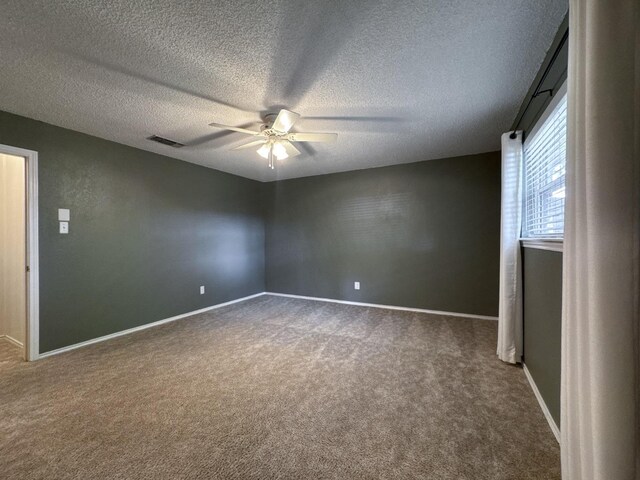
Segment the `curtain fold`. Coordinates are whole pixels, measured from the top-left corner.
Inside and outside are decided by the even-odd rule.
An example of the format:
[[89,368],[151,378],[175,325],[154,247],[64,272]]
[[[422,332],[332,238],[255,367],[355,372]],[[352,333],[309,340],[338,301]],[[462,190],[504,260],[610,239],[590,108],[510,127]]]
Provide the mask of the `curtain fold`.
[[562,369],[561,396],[561,451],[563,480],[636,480],[640,478],[639,350],[640,190],[640,0],[570,0],[570,11],[566,199],[563,280]]
[[521,362],[523,337],[522,330],[522,275],[520,242],[522,207],[521,201],[522,189],[523,148],[522,143],[522,132],[518,131],[515,139],[510,138],[511,132],[503,134],[501,139],[502,147],[501,220],[500,252],[499,315],[497,355],[503,362],[516,363]]

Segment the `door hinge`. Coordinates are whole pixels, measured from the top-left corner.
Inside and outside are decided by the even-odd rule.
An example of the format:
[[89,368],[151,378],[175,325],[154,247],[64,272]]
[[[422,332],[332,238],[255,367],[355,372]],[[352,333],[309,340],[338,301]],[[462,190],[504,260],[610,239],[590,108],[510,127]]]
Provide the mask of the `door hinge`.
[[30,266],[26,266],[26,272],[30,272]]

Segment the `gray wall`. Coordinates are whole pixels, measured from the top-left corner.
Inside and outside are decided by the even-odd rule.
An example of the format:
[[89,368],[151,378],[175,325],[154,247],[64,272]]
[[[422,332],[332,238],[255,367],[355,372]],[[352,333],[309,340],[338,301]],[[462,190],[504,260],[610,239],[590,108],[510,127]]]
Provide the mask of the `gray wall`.
[[[562,38],[568,30],[568,13],[560,26],[537,74],[531,85],[511,128],[515,129],[517,120],[521,120],[518,129],[523,130],[525,139],[553,98],[549,93],[544,93],[537,96],[533,99],[529,107],[525,112],[525,108],[532,94],[533,94],[547,67],[552,60],[557,47],[562,43]],[[561,48],[555,60],[551,66],[548,73],[540,87],[539,91],[551,89],[555,92],[560,88],[567,78],[568,62],[568,39]]]
[[[261,183],[249,180],[6,113],[0,112],[0,143],[39,151],[40,283],[40,348],[43,352],[255,293],[264,291],[264,222],[260,205]],[[57,208],[71,208],[70,234],[58,234]],[[206,295],[199,295],[199,285],[206,285]]]
[[[560,409],[560,373],[561,369],[560,356],[561,329],[562,273],[562,253],[524,248],[523,252],[524,304],[524,360],[551,414],[559,427]],[[553,64],[541,89],[553,88],[557,89],[567,79],[568,45],[567,43]],[[545,94],[535,99],[519,127],[525,130],[525,136],[533,128],[551,99],[549,95]],[[529,94],[533,92],[546,67],[549,63],[558,44],[568,28],[568,14],[562,23],[539,71],[531,86]],[[528,100],[528,95],[522,105],[521,112]]]
[[[265,201],[267,217],[266,258],[268,291],[364,302],[495,316],[497,312],[498,290],[500,201],[500,153],[483,154],[275,182],[265,185]],[[361,291],[354,290],[353,281],[361,281]]]
[[536,384],[552,416],[558,426],[560,421],[561,318],[562,298],[562,253],[532,248],[523,248],[524,273],[523,278],[524,302],[524,361]]

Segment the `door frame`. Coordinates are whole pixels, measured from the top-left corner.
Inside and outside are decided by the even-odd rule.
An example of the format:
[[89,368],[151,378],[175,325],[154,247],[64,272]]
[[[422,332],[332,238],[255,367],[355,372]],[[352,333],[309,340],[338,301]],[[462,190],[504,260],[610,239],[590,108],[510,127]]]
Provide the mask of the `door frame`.
[[26,203],[25,207],[26,221],[26,260],[27,280],[26,284],[27,314],[25,334],[24,354],[27,361],[37,360],[39,356],[39,258],[38,213],[38,152],[26,149],[0,144],[0,153],[17,156],[25,159],[25,181]]

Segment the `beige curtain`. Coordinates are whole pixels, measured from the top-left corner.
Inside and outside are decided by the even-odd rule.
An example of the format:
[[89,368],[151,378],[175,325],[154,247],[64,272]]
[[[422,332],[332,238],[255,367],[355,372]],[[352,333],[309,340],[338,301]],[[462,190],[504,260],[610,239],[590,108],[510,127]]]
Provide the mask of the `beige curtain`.
[[564,480],[631,480],[640,478],[639,350],[640,240],[640,0],[570,0],[569,48],[567,193],[565,218],[562,347],[561,426],[562,471]]

